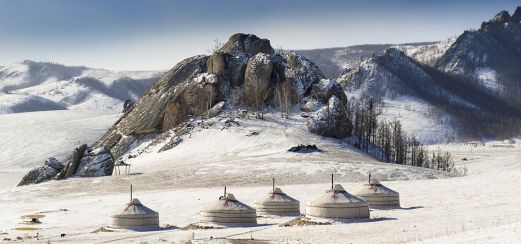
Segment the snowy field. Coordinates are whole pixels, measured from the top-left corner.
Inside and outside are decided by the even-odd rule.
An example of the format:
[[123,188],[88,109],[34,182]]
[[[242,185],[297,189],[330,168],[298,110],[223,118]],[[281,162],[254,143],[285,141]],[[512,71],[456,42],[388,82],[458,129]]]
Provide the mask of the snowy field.
[[[387,164],[376,162],[337,140],[321,138],[306,131],[304,121],[295,116],[288,120],[279,120],[277,114],[268,114],[265,120],[243,120],[240,125],[223,130],[215,128],[194,132],[176,147],[163,153],[148,153],[131,160],[133,175],[74,179],[23,187],[13,187],[20,178],[0,176],[0,239],[33,236],[38,232],[44,236],[39,241],[24,239],[36,243],[173,243],[183,243],[193,235],[193,243],[232,243],[253,237],[261,243],[401,243],[407,242],[432,243],[518,243],[521,238],[521,196],[518,192],[519,178],[521,171],[521,148],[470,147],[458,144],[441,145],[442,149],[451,151],[459,167],[466,165],[469,176],[451,178],[429,170]],[[292,218],[258,218],[258,226],[202,230],[180,230],[184,226],[198,221],[198,212],[205,205],[218,199],[224,185],[241,201],[253,206],[253,201],[270,190],[270,177],[276,177],[281,188],[288,194],[301,201],[301,213],[306,203],[329,187],[329,174],[333,172],[348,191],[355,192],[362,186],[364,177],[369,171],[393,180],[382,182],[400,193],[401,209],[389,210],[372,210],[370,219],[335,223],[323,226],[285,227],[277,226]],[[3,131],[13,131],[7,140],[2,137],[3,150],[2,161],[5,172],[19,172],[62,150],[70,151],[69,144],[78,140],[92,143],[119,115],[114,113],[82,115],[67,110],[60,115],[65,124],[60,124],[56,111],[0,116]],[[134,184],[134,196],[147,206],[159,212],[161,225],[174,226],[160,231],[144,232],[121,231],[92,233],[96,229],[107,226],[109,213],[124,205],[129,199],[128,184]],[[19,231],[21,216],[36,213],[46,215],[34,231]],[[312,143],[323,149],[323,153],[297,154],[284,151],[299,143]],[[35,138],[44,141],[63,129],[67,130],[47,147],[24,142]],[[244,136],[251,130],[259,131],[258,136]],[[16,148],[23,148],[28,153],[21,153]],[[68,234],[65,238],[58,237],[62,233]],[[28,122],[40,117],[39,122]],[[4,160],[16,157],[8,163]]]
[[40,164],[49,156],[55,156],[59,159],[63,159],[78,146],[83,143],[92,143],[105,133],[108,127],[112,125],[116,119],[120,117],[119,111],[107,110],[57,110],[55,111],[50,111],[10,114],[0,115],[0,143],[3,147],[0,151],[0,172],[24,172],[33,167]]

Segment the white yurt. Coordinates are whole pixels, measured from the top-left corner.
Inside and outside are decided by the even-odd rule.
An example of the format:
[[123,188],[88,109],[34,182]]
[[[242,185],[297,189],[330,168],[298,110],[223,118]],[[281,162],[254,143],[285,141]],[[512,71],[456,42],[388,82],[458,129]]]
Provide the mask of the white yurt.
[[366,201],[348,193],[340,184],[335,184],[332,188],[321,194],[313,200],[306,204],[306,209],[305,213],[307,217],[337,218],[349,219],[350,218],[366,218],[370,217],[368,204]]
[[200,215],[201,219],[199,220],[203,223],[233,224],[239,224],[244,223],[255,224],[257,218],[255,209],[237,200],[232,193],[226,193],[226,189],[224,196],[219,197],[219,200],[206,206],[201,210]]
[[400,208],[399,193],[395,191],[388,188],[380,183],[377,179],[373,178],[369,174],[369,182],[362,187],[355,195],[367,201],[370,207],[375,208]]
[[267,215],[290,216],[300,215],[300,203],[295,199],[291,197],[286,194],[279,188],[274,187],[272,191],[260,198],[255,201],[255,205],[258,215]]
[[149,208],[145,206],[137,199],[132,199],[132,201],[127,204],[116,210],[111,214],[110,223],[110,227],[120,229],[155,229],[159,228],[159,216],[158,212],[154,211]]

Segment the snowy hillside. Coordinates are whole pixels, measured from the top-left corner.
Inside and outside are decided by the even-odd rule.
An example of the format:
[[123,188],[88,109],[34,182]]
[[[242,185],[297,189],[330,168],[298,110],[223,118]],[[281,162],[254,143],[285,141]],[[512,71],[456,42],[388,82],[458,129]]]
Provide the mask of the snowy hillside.
[[445,53],[452,45],[456,40],[456,36],[448,39],[438,42],[430,44],[421,45],[413,44],[405,44],[392,46],[402,51],[410,57],[422,63],[430,65],[434,65],[441,56],[445,54]]
[[[518,116],[519,112],[518,108],[509,105],[467,80],[452,76],[416,61],[396,49],[392,48],[387,50],[383,55],[368,59],[355,68],[346,70],[338,81],[344,85],[348,95],[365,99],[373,99],[383,103],[382,116],[388,119],[400,119],[408,131],[417,135],[425,143],[441,142],[462,137],[481,137],[486,132],[490,136],[501,135],[501,129],[497,128],[497,124],[502,122],[499,116]],[[481,127],[475,127],[478,123]]]
[[319,67],[327,77],[332,78],[338,77],[344,69],[356,67],[361,62],[367,58],[376,55],[380,55],[388,48],[394,47],[405,52],[412,57],[418,59],[419,62],[432,63],[436,61],[454,41],[452,38],[441,42],[429,42],[398,44],[370,44],[350,46],[349,47],[331,48],[304,50],[296,50],[295,52],[307,57]]
[[83,67],[66,66],[58,64],[25,60],[19,63],[13,64],[0,68],[0,113],[10,113],[64,109],[121,109],[123,102],[128,99],[137,100],[154,80],[159,77],[160,72],[150,71],[143,72],[135,71],[113,71]]
[[[457,137],[457,133],[452,116],[444,114],[436,105],[418,95],[422,91],[418,88],[422,86],[433,92],[442,96],[451,97],[451,93],[436,85],[431,77],[420,67],[404,54],[396,49],[388,49],[384,55],[368,59],[363,62],[357,67],[352,69],[348,69],[340,76],[338,80],[344,87],[349,97],[369,99],[371,98],[381,102],[383,107],[382,107],[380,119],[384,119],[390,121],[397,119],[401,121],[406,131],[413,133],[423,142],[428,144],[433,143],[445,142],[452,137]],[[402,70],[406,70],[415,76],[410,78],[415,82],[411,84],[395,72],[398,67]]]

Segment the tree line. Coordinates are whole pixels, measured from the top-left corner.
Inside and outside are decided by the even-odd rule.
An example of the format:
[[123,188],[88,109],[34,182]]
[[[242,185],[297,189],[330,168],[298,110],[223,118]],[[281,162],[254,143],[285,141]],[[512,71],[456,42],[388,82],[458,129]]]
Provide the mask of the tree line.
[[371,99],[365,103],[361,100],[355,99],[351,99],[346,106],[347,117],[351,126],[350,131],[351,136],[349,141],[352,145],[361,150],[384,162],[428,168],[450,172],[454,172],[454,165],[450,152],[444,152],[439,149],[431,151],[416,138],[414,134],[410,135],[404,130],[400,121],[396,119],[390,121],[378,120],[382,107],[380,102]]

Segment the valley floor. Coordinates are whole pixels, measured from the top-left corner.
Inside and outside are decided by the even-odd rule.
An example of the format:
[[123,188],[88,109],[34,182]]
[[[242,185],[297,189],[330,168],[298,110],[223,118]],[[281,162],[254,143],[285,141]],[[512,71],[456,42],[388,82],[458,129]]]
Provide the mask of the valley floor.
[[[178,146],[162,154],[143,155],[143,161],[133,160],[133,175],[75,179],[22,187],[12,187],[16,182],[14,173],[5,173],[13,177],[0,181],[0,238],[41,234],[40,243],[86,243],[183,243],[193,235],[193,243],[227,243],[237,239],[248,239],[252,236],[257,240],[278,243],[461,243],[515,243],[521,241],[521,195],[519,191],[521,167],[521,147],[505,148],[464,146],[459,144],[441,145],[442,149],[452,151],[459,168],[465,165],[468,169],[468,176],[450,178],[429,170],[379,163],[336,140],[310,138],[301,120],[297,119],[282,123],[273,116],[267,116],[266,121],[244,120],[243,126],[225,130],[209,129],[193,134]],[[258,218],[258,226],[203,230],[180,230],[184,226],[198,221],[201,207],[218,199],[224,185],[242,202],[252,205],[255,199],[267,193],[271,189],[270,178],[274,176],[281,181],[279,186],[289,195],[301,201],[301,213],[305,208],[305,204],[329,187],[329,173],[338,174],[338,180],[349,192],[356,192],[362,185],[363,176],[370,171],[393,179],[382,183],[399,192],[402,208],[393,210],[371,210],[371,220],[360,220],[321,226],[285,227],[277,226],[292,218]],[[134,186],[134,196],[147,206],[159,212],[161,225],[174,226],[160,231],[142,232],[123,231],[90,233],[108,224],[108,217],[112,211],[125,205],[129,198],[128,186],[131,182]],[[23,215],[37,213],[46,215],[39,226],[40,230],[26,231],[15,230]],[[292,154],[284,151],[290,146],[311,141],[324,149],[324,153]],[[253,127],[260,131],[258,137],[247,137],[243,134]],[[206,152],[214,157],[202,155],[206,147],[220,142],[221,146]],[[64,239],[59,237],[61,233],[68,234]],[[231,149],[230,144],[240,144]]]

